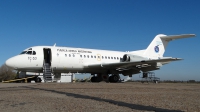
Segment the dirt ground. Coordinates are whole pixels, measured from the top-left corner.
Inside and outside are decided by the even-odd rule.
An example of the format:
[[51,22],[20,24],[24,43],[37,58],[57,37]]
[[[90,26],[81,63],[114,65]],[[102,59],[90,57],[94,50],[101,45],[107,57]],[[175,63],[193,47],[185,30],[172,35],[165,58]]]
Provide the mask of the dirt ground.
[[16,83],[8,84],[4,83],[0,83],[0,111],[3,112],[41,112],[105,112],[145,112],[149,111],[154,112],[154,111],[159,112],[180,112],[184,111],[189,112],[200,112],[200,84],[174,83],[161,83],[157,84],[151,83],[150,84],[144,83],[128,82],[126,83],[46,83],[36,84]]

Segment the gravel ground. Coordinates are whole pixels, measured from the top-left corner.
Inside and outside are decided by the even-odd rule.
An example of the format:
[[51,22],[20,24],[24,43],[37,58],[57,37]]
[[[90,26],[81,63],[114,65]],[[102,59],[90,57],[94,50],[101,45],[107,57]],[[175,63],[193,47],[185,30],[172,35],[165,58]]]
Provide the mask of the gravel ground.
[[170,83],[166,83],[152,84],[154,83],[146,84],[132,82],[128,83],[43,83],[39,84],[11,83],[13,84],[0,83],[0,112],[37,112],[35,111],[43,112],[68,112],[66,111],[73,112],[105,112],[103,111],[110,112],[145,112],[149,111],[154,112],[154,111],[159,112],[173,112],[175,111],[180,112],[184,111],[189,112],[200,112],[200,84],[196,84],[176,83],[172,84]]

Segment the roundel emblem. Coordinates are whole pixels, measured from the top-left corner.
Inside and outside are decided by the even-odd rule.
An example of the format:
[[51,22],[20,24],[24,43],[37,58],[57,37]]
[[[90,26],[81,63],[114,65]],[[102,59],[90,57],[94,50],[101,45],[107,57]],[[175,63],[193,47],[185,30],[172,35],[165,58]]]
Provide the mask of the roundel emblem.
[[159,51],[159,47],[157,46],[156,45],[154,49],[157,54]]

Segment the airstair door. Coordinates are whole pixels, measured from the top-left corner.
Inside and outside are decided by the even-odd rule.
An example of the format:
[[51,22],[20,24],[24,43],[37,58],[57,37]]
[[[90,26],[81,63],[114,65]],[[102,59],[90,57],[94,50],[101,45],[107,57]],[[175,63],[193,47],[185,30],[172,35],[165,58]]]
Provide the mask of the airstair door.
[[43,49],[44,53],[44,63],[47,63],[51,65],[51,49],[49,48],[45,48]]
[[51,64],[52,56],[51,49],[49,48],[44,48],[43,51],[44,55],[43,68],[43,75],[45,83],[47,81],[52,81],[51,68]]

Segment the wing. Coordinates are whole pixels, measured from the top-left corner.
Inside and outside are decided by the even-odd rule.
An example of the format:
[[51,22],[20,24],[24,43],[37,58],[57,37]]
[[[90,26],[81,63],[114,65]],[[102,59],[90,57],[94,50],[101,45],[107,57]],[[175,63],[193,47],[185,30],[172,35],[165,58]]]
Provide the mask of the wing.
[[124,70],[131,67],[147,65],[154,65],[158,63],[161,63],[166,64],[172,61],[174,61],[183,60],[179,58],[160,58],[162,59],[147,60],[135,61],[129,62],[125,62],[109,63],[93,64],[84,65],[86,66],[84,67],[91,68],[100,68],[115,69],[124,69]]

